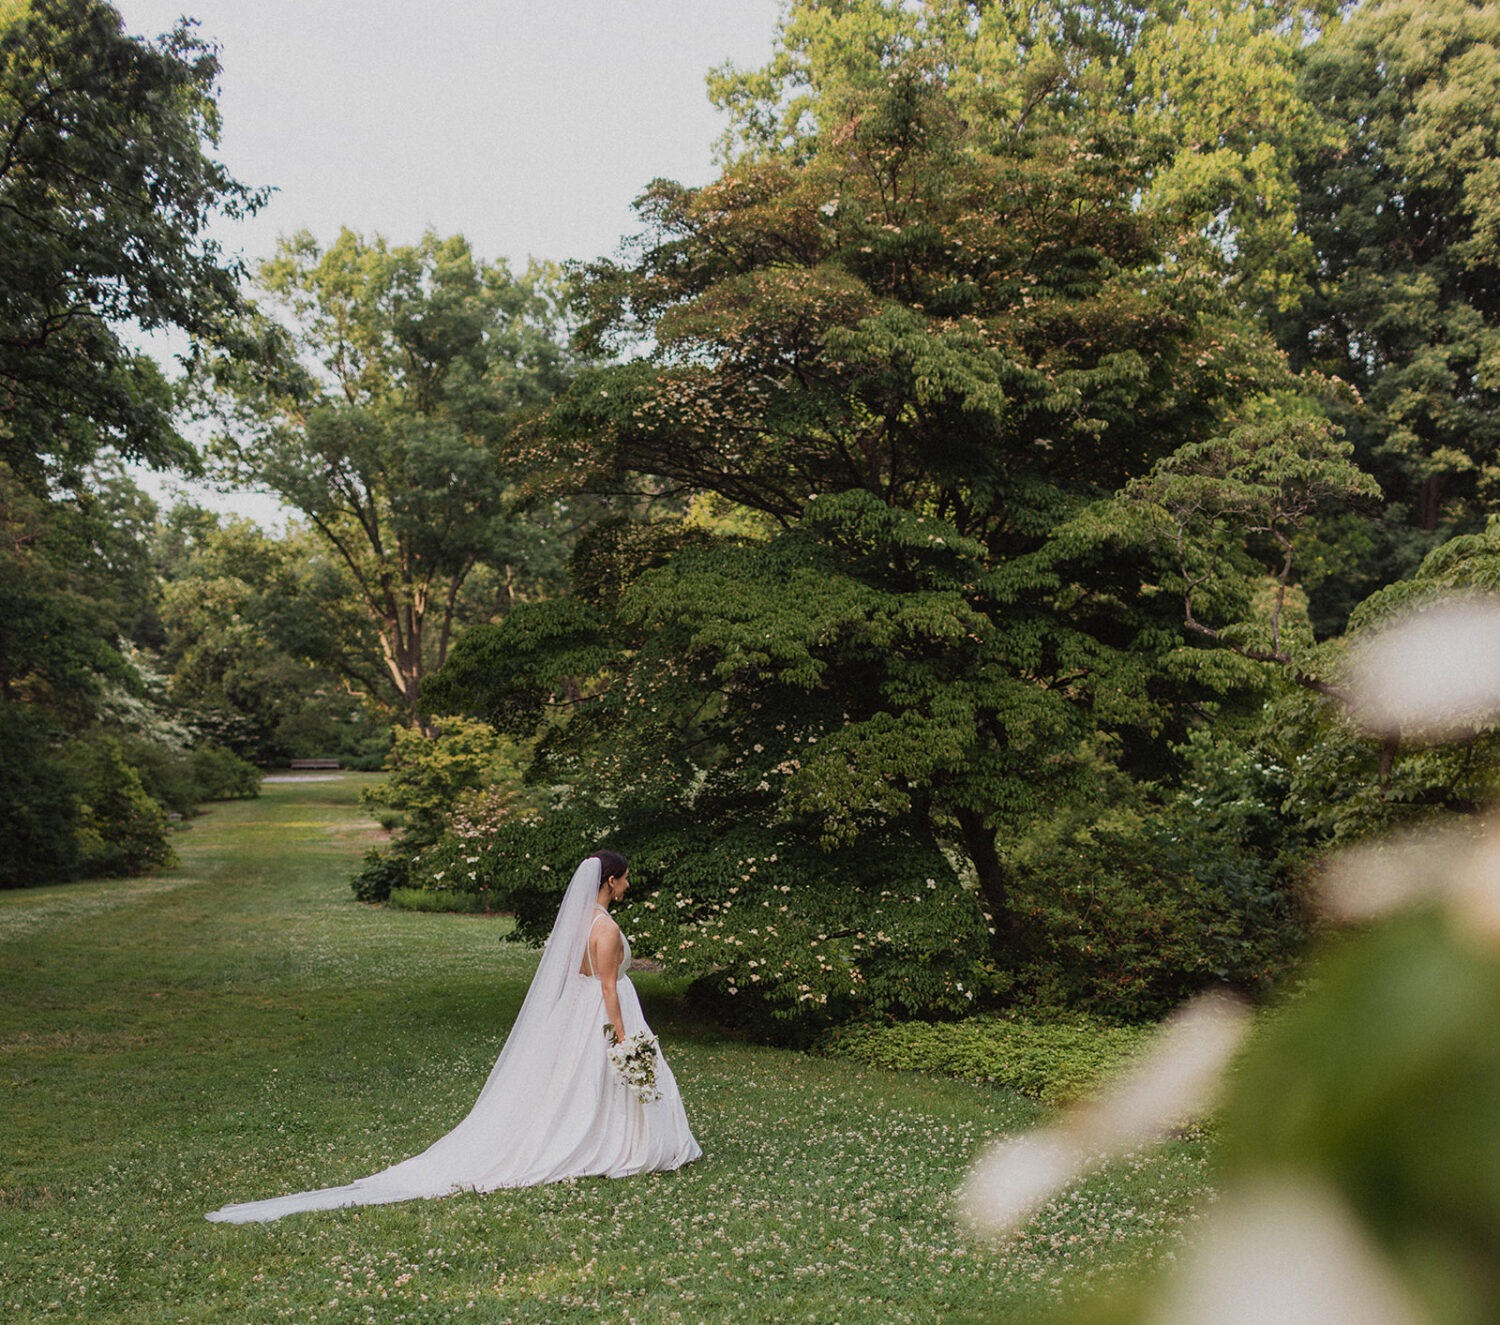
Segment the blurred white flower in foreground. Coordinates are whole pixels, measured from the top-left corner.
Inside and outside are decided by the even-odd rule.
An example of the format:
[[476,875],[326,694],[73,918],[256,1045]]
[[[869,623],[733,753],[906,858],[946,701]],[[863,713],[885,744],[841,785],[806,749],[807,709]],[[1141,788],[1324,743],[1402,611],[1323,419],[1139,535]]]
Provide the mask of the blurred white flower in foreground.
[[1500,599],[1485,597],[1444,601],[1414,611],[1399,622],[1377,633],[1360,648],[1350,677],[1353,715],[1361,724],[1380,734],[1435,740],[1463,734],[1500,714]]
[[1500,819],[1490,817],[1347,850],[1330,862],[1319,880],[1318,899],[1322,910],[1336,921],[1365,924],[1412,904],[1429,900],[1441,902],[1463,933],[1482,942],[1500,945]]
[[1057,1125],[999,1141],[976,1165],[961,1193],[961,1210],[972,1230],[998,1238],[1012,1233],[1055,1194],[1094,1167],[1141,1144],[1160,1139],[1211,1106],[1225,1067],[1239,1046],[1249,1023],[1249,1011],[1237,1001],[1218,994],[1199,996],[1168,1020],[1138,1063],[1105,1096],[1070,1109]]
[[1420,1325],[1426,1319],[1409,1304],[1399,1284],[1346,1205],[1330,1190],[1309,1180],[1289,1177],[1230,1194],[1215,1211],[1198,1245],[1170,1281],[1160,1305],[1147,1317],[1146,1325],[1387,1325]]

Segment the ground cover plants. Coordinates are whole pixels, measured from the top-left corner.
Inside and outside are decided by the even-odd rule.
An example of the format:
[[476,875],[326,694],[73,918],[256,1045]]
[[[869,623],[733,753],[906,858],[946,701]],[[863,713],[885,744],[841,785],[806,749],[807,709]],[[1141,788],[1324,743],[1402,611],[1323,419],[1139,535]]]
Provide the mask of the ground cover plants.
[[179,838],[180,869],[148,879],[79,884],[0,895],[0,1123],[9,1142],[0,1163],[0,1312],[7,1321],[200,1322],[655,1321],[821,1321],[1034,1320],[1102,1280],[1174,1254],[1211,1196],[1202,1141],[1131,1158],[1062,1196],[1000,1251],[970,1241],[954,1224],[951,1193],[989,1137],[1036,1122],[1042,1106],[1008,1090],[741,1043],[686,1014],[660,976],[638,982],[682,1084],[705,1159],[677,1173],[299,1216],[268,1226],[209,1225],[202,1214],[220,1204],[350,1179],[418,1150],[467,1110],[525,990],[535,953],[504,939],[506,920],[360,906],[346,878],[379,834],[357,805],[363,776],[267,786],[260,800],[218,806]]
[[1068,1022],[1037,1024],[993,1016],[981,1016],[950,1023],[898,1022],[887,1025],[859,1025],[839,1029],[824,1036],[818,1047],[832,1055],[879,1068],[940,1073],[974,1082],[999,1085],[1056,1106],[1092,1094],[1125,1069],[1151,1038],[1154,1028],[1142,1026],[1114,1026],[1081,1018]]

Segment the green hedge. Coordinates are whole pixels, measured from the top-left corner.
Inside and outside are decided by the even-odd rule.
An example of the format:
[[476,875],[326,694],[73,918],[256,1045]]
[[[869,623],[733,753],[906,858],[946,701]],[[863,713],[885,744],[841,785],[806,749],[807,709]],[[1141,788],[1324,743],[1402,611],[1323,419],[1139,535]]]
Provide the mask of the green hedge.
[[404,887],[392,887],[387,900],[388,905],[394,909],[407,911],[441,913],[486,914],[487,896],[475,893]]
[[821,1051],[879,1068],[937,1073],[976,1082],[1007,1087],[1054,1106],[1089,1094],[1139,1052],[1155,1029],[1148,1026],[1115,1026],[1089,1021],[1048,1024],[1021,1022],[995,1017],[978,1017],[949,1023],[906,1022],[887,1025],[853,1025],[826,1034],[819,1043]]

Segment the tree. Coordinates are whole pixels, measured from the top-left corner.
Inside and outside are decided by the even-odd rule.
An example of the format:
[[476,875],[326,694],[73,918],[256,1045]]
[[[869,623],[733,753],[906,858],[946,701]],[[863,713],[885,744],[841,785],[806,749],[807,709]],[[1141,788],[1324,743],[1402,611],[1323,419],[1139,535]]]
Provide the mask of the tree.
[[1500,182],[1500,16],[1493,6],[1460,0],[1384,0],[1356,8],[1309,50],[1301,81],[1303,97],[1323,115],[1332,141],[1306,156],[1298,172],[1300,225],[1318,254],[1313,296],[1276,322],[1278,336],[1294,360],[1351,384],[1358,396],[1334,415],[1355,445],[1355,458],[1375,475],[1388,498],[1382,521],[1336,603],[1340,616],[1371,590],[1413,571],[1425,554],[1448,537],[1480,528],[1496,499],[1495,455],[1500,442]]
[[0,421],[0,455],[17,477],[36,490],[79,483],[90,461],[104,448],[159,466],[192,466],[194,452],[175,430],[173,393],[154,362],[122,339],[122,328],[178,329],[195,338],[211,338],[237,303],[237,270],[204,231],[213,211],[237,215],[253,210],[264,196],[236,182],[210,155],[220,128],[213,92],[219,68],[215,53],[184,23],[153,44],[125,36],[117,10],[99,0],[24,0],[0,13]]
[[371,628],[342,569],[315,534],[295,527],[274,538],[242,518],[225,520],[190,506],[170,511],[156,537],[161,576],[156,647],[169,680],[169,696],[197,729],[259,764],[292,757],[334,755],[357,761],[387,743],[367,697],[379,692],[381,677],[371,664],[376,655]]
[[80,869],[133,873],[169,858],[163,806],[152,798],[122,742],[132,721],[162,726],[125,645],[150,616],[151,574],[145,539],[155,510],[119,472],[118,458],[192,467],[195,453],[174,427],[175,394],[156,364],[132,347],[132,330],[177,329],[196,339],[213,339],[238,303],[238,271],[205,232],[213,213],[243,214],[261,201],[212,159],[219,126],[214,97],[218,60],[185,23],[153,43],[124,36],[119,13],[99,0],[25,0],[0,8],[0,610],[0,711],[9,775],[0,800],[0,832],[16,847],[0,878],[5,886],[66,878]]
[[[612,490],[706,491],[761,514],[769,536],[637,539],[642,556],[622,593],[529,608],[460,641],[432,696],[523,732],[543,713],[573,715],[543,728],[538,777],[573,784],[572,839],[623,831],[670,884],[639,923],[688,972],[794,1017],[815,1006],[954,1013],[972,993],[990,929],[995,960],[1010,960],[1017,923],[1003,842],[1093,784],[1079,776],[1086,747],[1139,776],[1160,775],[1203,704],[1262,685],[1252,669],[1184,633],[1177,567],[1155,539],[1156,523],[1114,495],[1166,457],[1225,435],[1265,392],[1299,389],[1272,346],[1244,320],[1214,269],[1172,257],[1161,217],[1140,204],[1160,159],[1112,112],[1073,117],[1088,89],[1066,75],[1039,82],[1034,115],[975,122],[963,116],[958,74],[924,47],[914,6],[832,6],[827,15],[891,19],[891,43],[848,41],[845,64],[809,75],[817,96],[788,141],[737,162],[701,190],[657,182],[642,201],[651,232],[631,262],[599,262],[585,271],[583,337],[589,350],[621,350],[650,336],[651,353],[585,373],[523,438],[532,472]],[[1235,585],[1197,613],[1216,630],[1249,592]],[[1265,410],[1265,431],[1293,452],[1297,420]],[[732,842],[740,873],[715,881],[708,860]],[[788,942],[762,936],[767,909]],[[902,954],[873,934],[904,934]]]
[[265,361],[228,356],[216,365],[220,401],[235,425],[217,449],[223,473],[235,481],[267,487],[306,518],[349,576],[376,639],[383,694],[408,722],[422,717],[421,678],[446,657],[470,579],[479,567],[519,570],[523,581],[540,582],[558,566],[556,547],[536,525],[507,515],[508,474],[497,462],[495,447],[519,413],[549,398],[567,379],[570,364],[559,339],[558,276],[542,266],[515,277],[504,264],[478,261],[462,238],[427,236],[417,245],[396,247],[346,231],[325,251],[306,233],[290,239],[260,273],[261,287],[287,325],[259,321]]
[[141,670],[123,646],[149,614],[153,583],[147,541],[156,510],[135,484],[117,470],[98,465],[85,472],[87,490],[48,499],[37,494],[0,463],[0,720],[9,771],[0,803],[0,831],[16,847],[0,871],[0,888],[50,882],[84,872],[135,874],[170,860],[164,806],[152,797],[135,762],[127,760],[122,741],[129,735],[147,739],[162,734],[161,714],[152,706]]
[[1135,116],[1142,133],[1161,143],[1162,162],[1152,173],[1148,196],[1153,209],[1176,218],[1181,228],[1172,243],[1179,253],[1218,270],[1246,309],[1261,316],[1285,314],[1301,305],[1310,293],[1317,254],[1300,215],[1298,168],[1318,152],[1336,150],[1344,138],[1306,95],[1298,80],[1302,66],[1342,7],[1336,0],[1188,0],[1150,8],[1111,79],[1122,106]]

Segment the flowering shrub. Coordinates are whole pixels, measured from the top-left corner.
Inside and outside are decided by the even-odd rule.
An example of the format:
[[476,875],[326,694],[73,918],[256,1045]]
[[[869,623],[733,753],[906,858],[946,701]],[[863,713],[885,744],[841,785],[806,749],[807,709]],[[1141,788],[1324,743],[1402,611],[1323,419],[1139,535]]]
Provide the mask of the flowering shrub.
[[423,845],[437,840],[446,831],[449,817],[465,794],[494,787],[519,788],[525,756],[525,749],[484,722],[461,718],[443,718],[435,737],[407,728],[395,729],[387,780],[363,791],[361,800],[368,806],[385,806],[405,814],[407,845]]
[[404,815],[405,831],[388,849],[368,852],[363,869],[350,880],[356,896],[363,901],[386,901],[394,888],[477,894],[481,899],[476,909],[489,909],[490,892],[496,887],[495,835],[510,818],[528,813],[531,800],[521,783],[524,748],[480,721],[445,717],[437,735],[430,738],[410,729],[396,730],[388,780],[361,793],[362,805],[391,807]]
[[523,799],[517,787],[493,785],[461,794],[439,837],[433,844],[417,851],[410,861],[407,886],[434,891],[487,895],[499,888],[504,859],[495,843],[503,826],[516,816],[526,817]]
[[[634,824],[627,840],[633,887],[616,911],[637,955],[659,960],[670,972],[690,979],[693,1001],[726,1023],[767,1039],[804,1040],[820,1027],[858,1015],[948,1017],[973,1008],[988,936],[981,910],[940,851],[891,833],[825,852],[792,835],[749,823],[716,835],[694,825]],[[487,865],[503,903],[516,910],[521,934],[534,939],[546,934],[568,875],[579,857],[603,844],[585,809],[576,809],[502,827]]]

